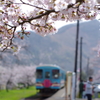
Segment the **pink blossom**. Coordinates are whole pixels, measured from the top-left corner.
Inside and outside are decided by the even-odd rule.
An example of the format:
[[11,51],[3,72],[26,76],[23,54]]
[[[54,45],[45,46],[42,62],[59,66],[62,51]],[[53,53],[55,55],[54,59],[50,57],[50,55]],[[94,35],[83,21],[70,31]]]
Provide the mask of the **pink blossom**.
[[[57,21],[59,20],[66,21],[72,21],[84,19],[87,20],[91,20],[95,19],[98,14],[99,16],[99,9],[98,11],[99,6],[97,6],[97,2],[94,0],[85,0],[84,2],[80,3],[79,2],[77,3],[73,2],[73,0],[4,0],[0,1],[0,27],[1,32],[0,35],[2,38],[2,48],[7,46],[10,47],[6,43],[11,44],[8,42],[12,40],[10,39],[15,37],[14,36],[18,28],[21,27],[19,28],[23,31],[27,30],[27,25],[30,25],[30,28],[36,32],[36,33],[40,35],[45,36],[49,34],[53,34],[56,33],[57,29],[56,28],[53,24]],[[7,37],[7,41],[5,42],[3,41],[5,41],[4,37]],[[19,35],[17,36],[21,38],[23,36],[18,36],[21,34],[17,34]],[[99,2],[99,0],[98,0],[98,4]],[[10,32],[7,31],[11,30],[10,31]]]

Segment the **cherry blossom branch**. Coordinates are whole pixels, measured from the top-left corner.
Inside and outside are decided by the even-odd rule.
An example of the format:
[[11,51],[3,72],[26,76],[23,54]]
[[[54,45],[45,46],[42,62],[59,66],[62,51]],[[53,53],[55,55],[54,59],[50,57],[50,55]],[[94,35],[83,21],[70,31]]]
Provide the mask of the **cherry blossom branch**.
[[80,2],[81,3],[85,2],[85,0],[76,0],[76,3]]
[[36,6],[28,3],[23,2],[25,1],[20,0],[22,3],[23,4],[27,5],[40,9],[46,10],[46,11],[48,10],[41,7]]
[[[2,0],[1,2],[0,0],[1,5],[0,12],[0,36],[2,40],[1,41],[0,48],[4,50],[12,46],[15,33],[17,27],[20,27],[21,29],[22,30],[15,35],[22,39],[24,38],[24,34],[27,35],[26,31],[25,33],[26,28],[26,24],[29,24],[31,29],[35,31],[38,35],[39,34],[43,36],[45,36],[48,34],[54,33],[58,31],[57,30],[53,23],[58,20],[69,21],[71,21],[79,19],[91,20],[96,18],[97,14],[99,14],[98,10],[100,10],[100,5],[96,5],[92,0],[76,0],[76,2],[74,3],[72,3],[72,0],[66,1],[68,0],[41,0],[43,1],[37,0],[36,1],[30,0],[25,1],[23,0],[19,0],[19,2],[16,1],[18,0]],[[25,11],[24,13],[24,8],[23,9],[21,5],[25,5],[27,6],[34,7],[34,8],[27,12]],[[5,42],[6,40],[6,43],[2,43]]]
[[9,43],[8,41],[6,46],[5,44],[5,46],[0,52],[3,52],[8,49],[8,47],[12,45],[13,44],[14,34],[16,30],[16,27],[14,27],[14,29],[12,33],[12,37],[9,39]]
[[23,22],[19,22],[19,25],[23,24],[27,22],[31,22],[33,20],[41,18],[42,16],[46,16],[47,14],[47,16],[51,13],[56,12],[54,9],[53,10],[49,10],[45,12],[42,14],[38,15],[35,17],[28,18],[27,20],[23,20],[23,18],[20,18],[24,21]]

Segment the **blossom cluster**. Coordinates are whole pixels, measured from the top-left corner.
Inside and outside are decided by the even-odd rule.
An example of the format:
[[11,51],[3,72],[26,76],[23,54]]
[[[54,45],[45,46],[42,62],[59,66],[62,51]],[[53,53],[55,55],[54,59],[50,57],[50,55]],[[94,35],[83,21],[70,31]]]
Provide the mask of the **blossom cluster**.
[[26,86],[30,85],[34,85],[35,83],[35,74],[36,66],[26,66],[22,67],[24,66],[18,66],[20,67],[17,66],[12,68],[8,68],[2,67],[0,65],[0,88],[7,87],[11,89],[15,88],[16,87],[17,88],[19,83],[22,83]]
[[[30,33],[24,31],[27,30],[27,24],[33,30],[37,33],[43,36],[45,36],[49,34],[53,34],[57,32],[56,26],[54,24],[55,21],[59,21],[60,20],[68,22],[69,21],[82,20],[80,19],[91,20],[96,18],[96,17],[99,13],[99,6],[97,2],[93,0],[82,0],[85,2],[77,2],[73,2],[73,0],[1,0],[0,3],[0,49],[3,50],[11,48],[15,48],[13,46],[13,39],[16,37],[20,37],[18,38],[24,39],[24,35],[28,35]],[[16,31],[20,28],[21,31],[19,32]]]

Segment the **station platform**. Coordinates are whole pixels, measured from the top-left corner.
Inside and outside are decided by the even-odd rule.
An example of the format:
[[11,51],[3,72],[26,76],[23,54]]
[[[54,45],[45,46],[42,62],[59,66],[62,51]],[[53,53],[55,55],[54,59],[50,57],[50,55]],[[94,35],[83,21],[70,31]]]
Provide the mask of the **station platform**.
[[[67,100],[65,97],[65,88],[62,89],[49,98],[45,99],[46,100]],[[75,99],[73,100],[86,100],[88,99],[84,99],[77,98]],[[100,100],[100,99],[96,98],[91,99],[94,100]]]
[[[88,100],[86,99],[81,99],[77,98],[74,100]],[[91,99],[94,100],[100,100],[100,99],[96,98]]]

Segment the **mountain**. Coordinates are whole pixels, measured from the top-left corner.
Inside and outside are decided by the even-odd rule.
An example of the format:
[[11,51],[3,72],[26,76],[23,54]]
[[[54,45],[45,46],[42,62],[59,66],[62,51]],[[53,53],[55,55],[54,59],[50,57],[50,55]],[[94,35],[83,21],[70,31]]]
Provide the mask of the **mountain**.
[[[73,71],[74,69],[75,48],[76,36],[76,23],[74,24],[70,24],[60,28],[57,33],[53,35],[49,35],[44,37],[40,36],[32,31],[31,32],[30,30],[31,34],[23,40],[17,39],[17,44],[19,44],[21,45],[21,49],[18,53],[17,55],[13,55],[13,54],[8,52],[4,52],[0,54],[0,64],[7,67],[12,66],[12,67],[18,65],[18,66],[23,65],[31,65],[48,64],[55,64],[60,66],[66,70],[70,70]],[[83,67],[86,67],[87,61],[87,57],[91,57],[90,58],[92,61],[96,56],[96,54],[92,49],[97,46],[98,42],[99,42],[100,34],[99,28],[100,28],[99,21],[95,20],[91,21],[85,22],[80,22],[79,31],[79,41],[81,36],[83,37],[83,61],[82,63]],[[79,48],[80,46],[80,41],[79,43]]]

